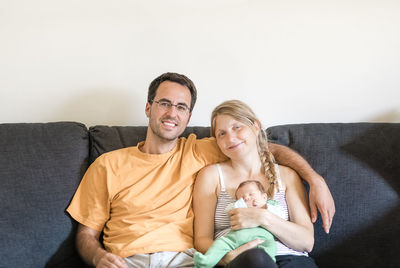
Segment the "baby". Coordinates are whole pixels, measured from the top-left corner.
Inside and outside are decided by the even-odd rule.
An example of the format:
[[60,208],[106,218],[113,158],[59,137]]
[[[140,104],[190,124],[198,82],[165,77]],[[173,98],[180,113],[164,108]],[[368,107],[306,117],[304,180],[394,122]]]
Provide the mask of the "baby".
[[[265,241],[256,247],[263,249],[275,261],[275,255],[277,250],[277,246],[273,235],[265,229],[261,227],[255,227],[253,228],[247,228],[234,231],[233,229],[225,235],[216,239],[212,245],[204,255],[199,252],[195,252],[194,259],[195,267],[213,267],[230,251],[248,242],[258,238]],[[238,200],[234,203],[229,205],[226,209],[228,211],[235,208],[244,207],[266,208],[278,216],[283,217],[283,212],[276,200],[268,200],[268,198],[264,188],[260,182],[253,180],[241,182],[236,191],[236,197]]]

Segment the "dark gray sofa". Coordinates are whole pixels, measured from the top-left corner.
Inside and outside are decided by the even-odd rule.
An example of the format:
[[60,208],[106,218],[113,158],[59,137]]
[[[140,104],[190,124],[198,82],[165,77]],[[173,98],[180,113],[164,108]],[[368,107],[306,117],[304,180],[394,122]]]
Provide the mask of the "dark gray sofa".
[[[0,124],[0,199],[0,267],[85,267],[74,247],[74,238],[77,224],[64,212],[90,162],[104,152],[136,144],[145,137],[146,127],[119,127],[97,126],[88,129],[82,124],[71,122],[59,122],[39,124]],[[320,267],[400,267],[400,206],[399,202],[400,184],[400,123],[358,123],[330,124],[304,124],[276,126],[269,128],[271,140],[291,147],[303,155],[326,180],[335,199],[337,212],[329,236],[322,231],[320,218],[315,225],[315,245],[312,255]],[[207,136],[209,129],[205,127],[189,127],[185,133],[194,132],[200,137]]]

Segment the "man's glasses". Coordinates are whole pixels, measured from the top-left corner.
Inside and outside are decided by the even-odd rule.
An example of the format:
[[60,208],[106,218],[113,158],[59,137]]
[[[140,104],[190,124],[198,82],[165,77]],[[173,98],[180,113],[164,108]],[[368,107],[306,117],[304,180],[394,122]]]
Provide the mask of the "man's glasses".
[[189,113],[190,109],[186,104],[172,104],[170,101],[166,100],[157,101],[153,100],[153,102],[157,104],[160,109],[164,111],[169,111],[172,107],[173,106],[176,108],[177,112],[183,115],[185,115]]

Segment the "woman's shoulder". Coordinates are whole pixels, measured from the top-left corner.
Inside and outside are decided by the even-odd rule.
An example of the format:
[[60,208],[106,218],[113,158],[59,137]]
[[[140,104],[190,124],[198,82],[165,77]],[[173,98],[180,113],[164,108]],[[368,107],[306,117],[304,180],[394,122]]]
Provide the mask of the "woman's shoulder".
[[198,175],[206,174],[207,175],[213,174],[218,172],[217,165],[219,165],[219,163],[215,164],[211,164],[206,166],[200,170]]
[[219,179],[218,164],[211,164],[201,169],[197,175],[197,176],[195,180],[194,191],[194,195],[204,195],[204,194],[213,192],[214,193],[218,196],[220,189]]
[[217,164],[212,164],[205,167],[200,170],[197,176],[196,180],[196,184],[203,183],[209,183],[218,182],[219,174],[218,169],[218,165],[220,165],[220,163],[215,163]]
[[296,171],[289,167],[281,165],[277,165],[279,170],[280,178],[284,185],[289,185],[293,182],[297,180],[300,180],[300,178]]
[[200,170],[199,174],[204,174],[202,173],[213,175],[211,174],[219,175],[218,167],[219,168],[224,169],[225,166],[227,166],[227,162],[229,161],[223,161],[225,162],[214,163],[216,164],[211,164],[206,166]]
[[276,166],[277,166],[281,175],[290,175],[297,174],[296,171],[291,168],[287,166],[277,164]]

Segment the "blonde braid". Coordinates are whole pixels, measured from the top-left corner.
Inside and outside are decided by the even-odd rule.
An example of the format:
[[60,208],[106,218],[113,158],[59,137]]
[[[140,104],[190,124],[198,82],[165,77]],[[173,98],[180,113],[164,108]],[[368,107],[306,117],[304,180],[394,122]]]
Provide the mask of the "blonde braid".
[[258,143],[257,142],[260,158],[264,169],[264,173],[266,177],[267,181],[267,187],[266,191],[269,199],[273,199],[275,191],[276,188],[279,192],[279,188],[275,166],[275,162],[274,158],[272,154],[269,150],[268,145],[267,135],[263,129],[260,129],[260,132],[257,139]]

